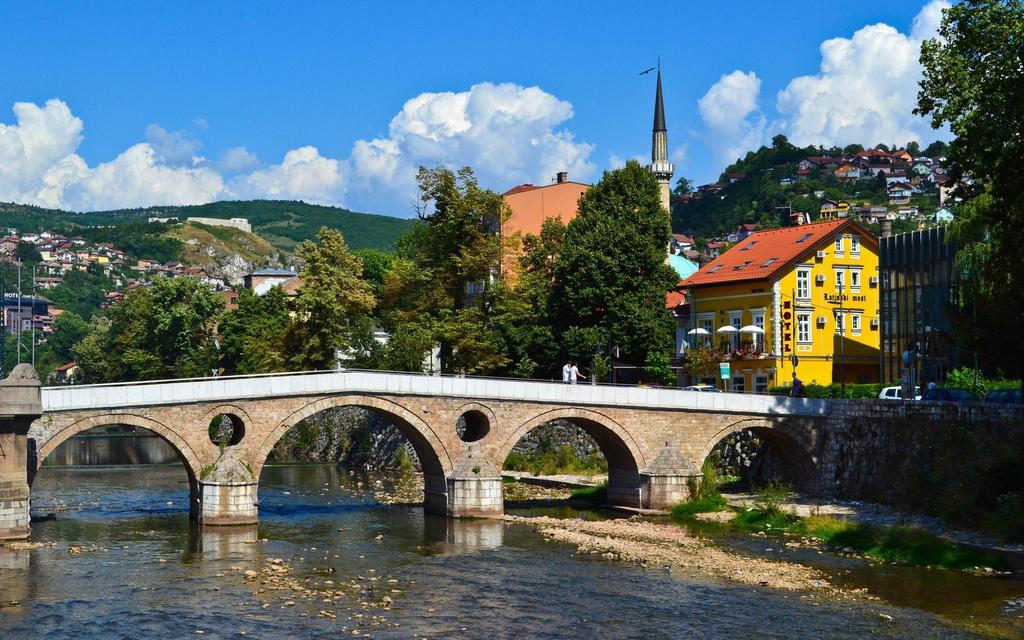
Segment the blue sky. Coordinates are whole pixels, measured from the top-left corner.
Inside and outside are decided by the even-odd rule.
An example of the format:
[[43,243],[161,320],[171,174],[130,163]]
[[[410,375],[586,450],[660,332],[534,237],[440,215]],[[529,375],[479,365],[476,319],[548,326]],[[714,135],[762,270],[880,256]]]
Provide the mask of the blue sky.
[[917,46],[934,31],[941,3],[764,3],[462,3],[143,3],[21,3],[0,9],[0,198],[79,210],[252,197],[294,198],[401,216],[411,216],[412,176],[417,164],[472,164],[486,186],[502,191],[522,181],[544,182],[560,168],[587,182],[629,158],[648,155],[654,78],[636,75],[661,56],[670,143],[678,174],[710,182],[737,153],[782,131],[800,143],[929,141],[938,136],[911,114],[918,75]]

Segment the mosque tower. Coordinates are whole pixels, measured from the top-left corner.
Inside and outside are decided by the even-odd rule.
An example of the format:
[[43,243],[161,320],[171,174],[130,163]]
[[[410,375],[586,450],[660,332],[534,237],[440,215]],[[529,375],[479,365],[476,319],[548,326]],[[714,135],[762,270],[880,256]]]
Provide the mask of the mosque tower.
[[656,98],[652,136],[652,142],[651,163],[648,168],[659,184],[661,203],[666,210],[670,212],[670,181],[674,171],[674,166],[668,160],[667,128],[665,122],[660,66],[660,61],[658,67]]

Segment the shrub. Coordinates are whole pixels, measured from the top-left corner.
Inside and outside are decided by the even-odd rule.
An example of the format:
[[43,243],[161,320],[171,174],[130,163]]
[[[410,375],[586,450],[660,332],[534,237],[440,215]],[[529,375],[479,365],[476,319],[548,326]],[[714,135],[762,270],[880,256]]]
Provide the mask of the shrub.
[[783,514],[782,505],[792,497],[793,491],[791,486],[777,479],[773,479],[765,485],[760,487],[755,487],[754,492],[755,495],[754,504],[755,509],[769,516],[777,516]]

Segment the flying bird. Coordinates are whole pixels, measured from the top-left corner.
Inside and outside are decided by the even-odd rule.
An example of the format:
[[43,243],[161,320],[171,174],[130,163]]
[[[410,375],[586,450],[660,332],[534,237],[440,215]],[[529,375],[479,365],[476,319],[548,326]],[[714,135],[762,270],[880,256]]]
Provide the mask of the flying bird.
[[652,71],[656,69],[656,67],[653,67],[641,72],[637,75],[643,75],[648,74]]

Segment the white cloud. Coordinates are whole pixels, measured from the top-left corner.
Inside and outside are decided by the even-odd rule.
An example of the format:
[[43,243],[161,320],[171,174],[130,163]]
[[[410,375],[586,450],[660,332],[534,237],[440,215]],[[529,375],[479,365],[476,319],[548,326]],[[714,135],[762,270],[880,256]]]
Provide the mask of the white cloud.
[[881,23],[862,27],[849,38],[833,38],[820,45],[822,60],[817,74],[794,78],[777,96],[777,108],[782,118],[782,128],[796,145],[820,144],[828,145],[858,142],[865,144],[886,143],[903,144],[910,140],[937,136],[923,119],[913,115],[921,69],[918,59],[922,41],[934,36],[941,20],[941,11],[950,5],[944,0],[935,0],[924,7],[914,19],[910,34],[903,34],[892,26]]
[[16,122],[12,125],[0,124],[0,201],[35,202],[54,205],[58,204],[60,187],[65,176],[75,175],[81,171],[80,158],[74,154],[82,139],[83,124],[61,100],[48,100],[43,107],[30,103],[20,102],[13,106]]
[[91,169],[81,166],[84,170],[71,176],[63,189],[63,203],[74,210],[89,210],[109,208],[126,208],[156,204],[201,204],[215,199],[223,193],[223,180],[217,172],[205,167],[186,168],[170,166],[161,163],[159,155],[149,143],[139,143],[131,147],[109,162],[102,163]]
[[0,124],[0,199],[77,210],[199,203],[232,198],[279,198],[340,205],[351,193],[360,209],[406,215],[416,191],[415,174],[419,165],[473,166],[482,185],[499,190],[524,182],[545,183],[559,171],[568,171],[573,179],[588,180],[597,170],[589,158],[595,146],[575,140],[571,132],[561,127],[573,114],[572,105],[540,89],[512,84],[480,83],[463,92],[423,93],[407,101],[390,123],[387,137],[355,141],[348,159],[325,158],[315,146],[305,146],[287,151],[280,163],[262,167],[254,153],[241,146],[226,150],[215,163],[198,155],[203,143],[187,131],[169,131],[155,123],[146,128],[145,141],[135,144],[111,160],[91,166],[77,153],[85,127],[62,100],[53,99],[42,105],[16,103],[14,124]]
[[150,124],[145,131],[145,136],[156,157],[161,163],[171,166],[189,166],[201,164],[203,159],[197,155],[202,145],[200,141],[184,131],[178,131],[170,132],[156,124]]
[[350,196],[356,199],[371,198],[376,202],[388,202],[396,213],[406,208],[415,191],[414,176],[419,165],[472,166],[482,184],[500,191],[522,182],[547,183],[558,171],[569,171],[571,179],[586,180],[594,175],[596,167],[589,159],[594,145],[576,141],[570,131],[557,128],[573,116],[572,105],[536,87],[524,87],[511,83],[493,84],[487,82],[474,85],[464,92],[423,93],[407,101],[400,112],[390,121],[388,137],[356,141],[349,159],[351,170]]
[[716,160],[724,164],[731,162],[747,151],[760,145],[765,136],[766,119],[758,107],[761,80],[753,71],[747,72],[737,70],[722,76],[698,102],[699,110],[707,128],[704,137]]
[[244,198],[297,199],[320,204],[332,204],[341,202],[344,194],[345,180],[338,160],[323,157],[315,147],[308,146],[288,151],[281,164],[258,170],[237,179],[232,185],[232,194]]
[[240,146],[231,148],[224,152],[218,162],[218,166],[224,171],[230,173],[239,173],[251,170],[259,166],[259,161],[256,155],[243,146]]

